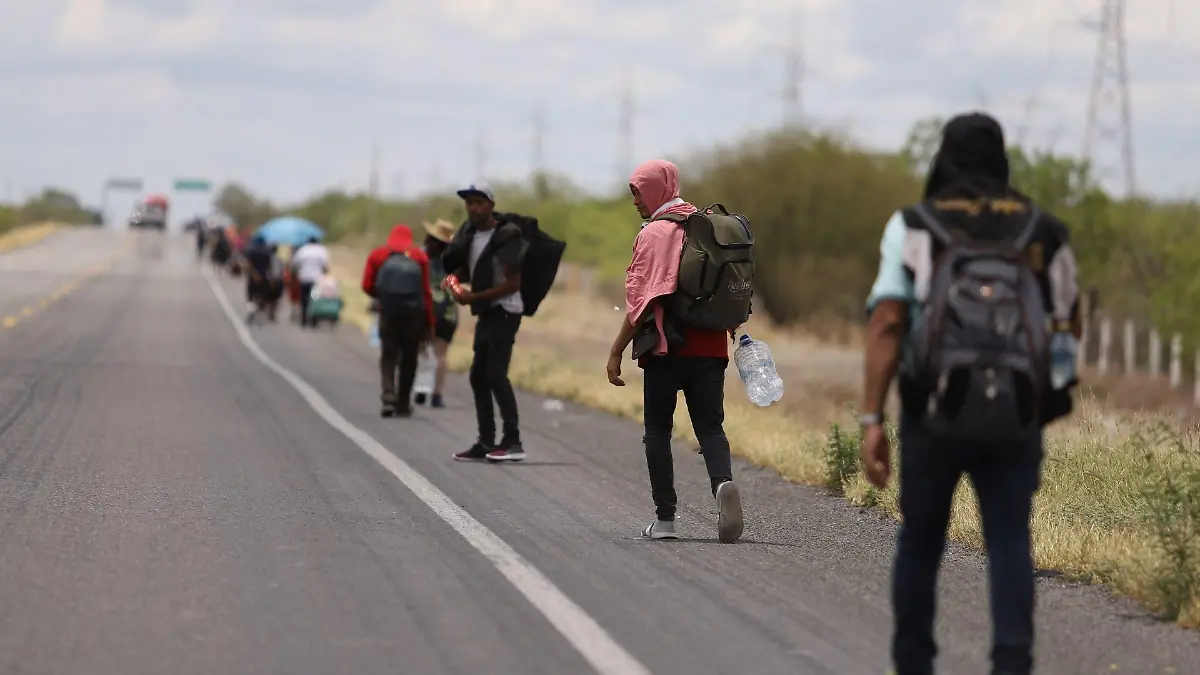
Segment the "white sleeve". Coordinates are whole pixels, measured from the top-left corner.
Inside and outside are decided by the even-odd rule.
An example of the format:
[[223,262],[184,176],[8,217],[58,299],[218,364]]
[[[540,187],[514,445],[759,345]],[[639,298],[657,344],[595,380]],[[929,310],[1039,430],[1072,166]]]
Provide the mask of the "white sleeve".
[[1047,269],[1047,275],[1050,287],[1053,313],[1056,320],[1064,321],[1070,319],[1071,311],[1078,299],[1079,293],[1077,277],[1078,273],[1077,262],[1073,250],[1069,244],[1064,243],[1057,250]]

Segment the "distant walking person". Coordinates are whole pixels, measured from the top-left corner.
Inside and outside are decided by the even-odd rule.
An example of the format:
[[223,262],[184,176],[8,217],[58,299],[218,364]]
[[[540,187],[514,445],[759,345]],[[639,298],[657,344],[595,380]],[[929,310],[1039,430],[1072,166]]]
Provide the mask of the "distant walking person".
[[380,357],[382,417],[397,415],[405,417],[412,415],[411,394],[420,348],[431,336],[434,325],[433,302],[430,287],[430,264],[425,251],[414,245],[412,232],[406,225],[398,224],[393,229],[386,243],[372,251],[366,262],[362,282],[363,292],[377,301],[379,314]]
[[202,260],[208,243],[207,234],[207,225],[203,220],[199,220],[195,230],[197,259]]
[[937,650],[934,638],[936,585],[955,490],[962,474],[968,474],[977,493],[989,566],[990,601],[993,627],[993,675],[1029,675],[1033,670],[1035,588],[1030,536],[1031,503],[1040,484],[1044,426],[1070,413],[1076,376],[1059,370],[1064,362],[1056,347],[1080,336],[1076,263],[1066,226],[1011,187],[1003,130],[992,117],[972,113],[949,120],[926,183],[924,201],[895,213],[883,232],[880,269],[868,300],[869,321],[864,394],[862,459],[869,482],[882,489],[890,479],[891,455],[883,418],[886,395],[894,376],[899,373],[900,509],[902,515],[892,585],[895,625],[891,649],[897,675],[931,675]]
[[[449,346],[457,329],[458,317],[458,307],[449,291],[441,286],[447,275],[441,257],[455,234],[455,225],[439,218],[434,224],[423,223],[428,235],[424,243],[424,248],[430,260],[430,287],[433,299],[435,320],[432,346],[436,362],[433,390],[430,399],[430,405],[434,408],[444,408],[444,388],[447,372],[447,358]],[[418,394],[415,399],[416,403],[425,404],[425,394]]]
[[303,245],[294,252],[291,259],[291,265],[299,285],[300,297],[300,318],[302,327],[317,326],[308,315],[308,307],[312,290],[314,286],[329,269],[330,261],[330,255],[328,249],[320,243],[316,237],[312,237]]
[[223,227],[213,228],[212,237],[213,242],[210,248],[210,259],[214,267],[220,271],[225,271],[229,262],[233,255],[233,250],[227,229]]
[[626,279],[626,313],[607,360],[607,376],[612,385],[624,386],[620,367],[625,349],[634,341],[635,357],[644,372],[644,445],[656,518],[642,530],[642,536],[654,539],[677,538],[675,523],[677,506],[671,442],[674,416],[679,392],[683,392],[695,433],[700,443],[718,513],[718,539],[726,544],[736,542],[743,532],[743,517],[739,490],[732,480],[731,450],[723,428],[724,381],[729,355],[730,332],[723,330],[705,330],[685,324],[671,310],[666,300],[677,291],[684,234],[679,222],[698,210],[680,197],[678,168],[665,160],[652,160],[638,167],[628,183],[636,210],[645,221],[635,240]]
[[[489,184],[478,182],[456,192],[465,202],[468,218],[443,255],[444,268],[472,286],[470,290],[455,295],[457,303],[470,306],[472,314],[478,317],[473,342],[474,355],[469,374],[477,415],[478,439],[470,448],[455,455],[455,460],[521,461],[526,455],[520,439],[517,401],[508,374],[516,336],[525,310],[521,293],[523,264],[526,247],[520,227],[515,223],[497,221],[494,194]],[[494,406],[498,406],[503,423],[503,432],[499,445],[495,444],[496,428]]]
[[262,312],[266,312],[268,320],[272,322],[276,321],[276,311],[280,280],[280,263],[273,247],[267,244],[261,236],[255,235],[250,240],[242,253],[246,266],[246,284],[248,308],[247,322],[252,323]]

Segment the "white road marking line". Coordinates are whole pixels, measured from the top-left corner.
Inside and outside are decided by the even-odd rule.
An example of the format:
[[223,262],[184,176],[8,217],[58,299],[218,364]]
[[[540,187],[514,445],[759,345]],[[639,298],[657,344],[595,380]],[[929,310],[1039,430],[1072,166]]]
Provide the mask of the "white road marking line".
[[433,484],[364,431],[353,425],[341,415],[305,380],[277,363],[260,348],[233,308],[207,265],[202,273],[242,343],[257,360],[289,383],[328,424],[343,434],[390,472],[428,507],[455,530],[499,571],[601,675],[651,675],[649,670],[615,641],[603,628],[538,570],[498,536],[452,501]]

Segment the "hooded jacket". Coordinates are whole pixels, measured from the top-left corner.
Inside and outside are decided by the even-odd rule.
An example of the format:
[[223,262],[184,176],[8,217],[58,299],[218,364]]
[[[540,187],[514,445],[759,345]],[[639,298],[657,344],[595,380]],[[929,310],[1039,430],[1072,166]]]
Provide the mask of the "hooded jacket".
[[[928,173],[923,198],[928,211],[945,227],[979,241],[1010,239],[1026,225],[1033,202],[1011,186],[1009,164],[1002,129],[993,117],[978,113],[955,116],[946,124],[941,145]],[[917,306],[925,301],[935,264],[944,247],[911,208],[905,208],[889,223],[881,249],[884,260],[869,305],[889,297],[890,289],[905,285],[909,288],[899,296],[912,303],[913,320],[920,320]],[[1078,313],[1077,268],[1066,225],[1052,215],[1043,211],[1025,253],[1040,285],[1047,308],[1058,321],[1074,321]],[[1046,424],[1070,412],[1073,406],[1069,390],[1049,392],[1043,400],[1042,421]],[[902,367],[900,381],[901,400],[906,410],[920,410],[927,392],[921,391],[905,376]]]
[[[492,237],[473,270],[469,266],[471,244],[477,232],[475,225],[468,220],[458,230],[442,255],[442,262],[447,274],[455,274],[460,281],[470,284],[473,292],[481,292],[496,287],[503,277],[505,269],[519,274],[528,248],[514,214],[496,212],[494,216],[497,222]],[[498,299],[474,301],[470,306],[472,315],[480,315],[500,303]]]
[[[1023,216],[1034,203],[1010,185],[1010,169],[1003,131],[995,119],[981,112],[955,116],[945,125],[942,141],[928,174],[923,195],[924,203],[942,224],[953,230],[960,230],[973,239],[986,241],[1012,237],[1025,225]],[[1051,261],[1069,240],[1069,230],[1059,219],[1044,212],[1030,247],[1040,250],[1045,262]],[[909,208],[903,212],[909,228],[922,231],[925,227]],[[942,244],[934,239],[930,244],[931,257],[936,259],[941,252]],[[1006,208],[996,209],[996,203]],[[1047,302],[1052,301],[1047,290]],[[1044,263],[1035,267],[1046,268]]]
[[1009,185],[1010,170],[1003,132],[998,122],[990,116],[979,113],[956,116],[946,124],[940,146],[928,174],[923,199],[963,197],[1002,196],[1012,191]]
[[422,272],[424,297],[423,303],[430,331],[435,327],[434,306],[430,284],[430,264],[428,256],[422,248],[414,244],[413,236],[410,227],[398,223],[392,230],[385,244],[373,250],[368,257],[365,265],[362,282],[362,289],[368,297],[376,298],[375,280],[381,266],[392,254],[405,254],[420,264]]
[[[653,212],[634,240],[631,262],[627,269],[625,288],[626,296],[626,319],[634,326],[645,320],[648,308],[652,311],[659,341],[651,353],[655,355],[668,354],[666,323],[668,319],[661,303],[653,301],[677,291],[680,258],[685,236],[679,224],[659,217],[668,214],[689,215],[697,211],[696,207],[680,198],[679,168],[666,160],[651,160],[639,166],[630,178],[630,185],[640,195],[642,204]],[[703,356],[727,358],[726,332],[722,331],[705,331],[682,326],[683,346],[675,355],[684,356]]]

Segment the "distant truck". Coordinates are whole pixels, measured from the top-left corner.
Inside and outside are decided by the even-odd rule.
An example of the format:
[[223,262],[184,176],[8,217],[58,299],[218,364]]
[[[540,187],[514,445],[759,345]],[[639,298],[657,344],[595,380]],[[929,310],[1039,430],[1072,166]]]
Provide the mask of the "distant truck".
[[169,201],[164,195],[153,195],[137,203],[129,221],[130,228],[143,229],[152,229],[160,231],[166,231],[169,206]]

